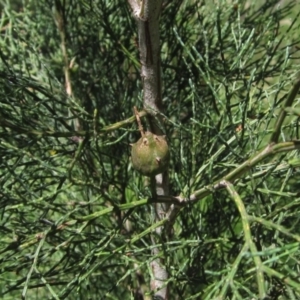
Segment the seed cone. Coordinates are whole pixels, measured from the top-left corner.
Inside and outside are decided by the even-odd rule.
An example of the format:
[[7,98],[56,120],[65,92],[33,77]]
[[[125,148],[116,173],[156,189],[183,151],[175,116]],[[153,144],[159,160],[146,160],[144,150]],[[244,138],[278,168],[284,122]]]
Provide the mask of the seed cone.
[[154,176],[158,174],[163,172],[167,167],[169,162],[169,150],[168,145],[164,136],[158,136],[150,132],[146,132],[135,144],[132,144],[132,149],[131,154],[133,166],[137,171],[146,176]]

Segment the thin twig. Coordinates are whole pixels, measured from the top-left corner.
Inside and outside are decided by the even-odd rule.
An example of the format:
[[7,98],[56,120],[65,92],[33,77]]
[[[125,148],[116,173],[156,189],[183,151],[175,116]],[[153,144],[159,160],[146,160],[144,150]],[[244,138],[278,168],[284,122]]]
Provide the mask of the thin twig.
[[224,180],[222,183],[226,188],[232,198],[236,204],[241,216],[242,220],[243,229],[246,243],[250,250],[253,256],[253,260],[255,264],[256,268],[257,280],[259,292],[259,299],[264,299],[266,295],[266,291],[263,270],[263,265],[261,259],[258,255],[254,255],[257,253],[257,249],[253,240],[250,229],[250,225],[248,215],[246,209],[242,200],[232,184],[228,181]]
[[[228,181],[233,182],[237,179],[241,178],[241,176],[247,172],[256,165],[263,160],[281,152],[286,152],[295,150],[300,149],[300,139],[295,141],[285,142],[266,146],[266,147],[254,156],[246,161],[223,177],[222,179],[218,180],[212,184],[204,187],[198,190],[193,192],[188,198],[181,196],[176,197],[181,205],[184,205],[184,202],[196,202],[204,198],[209,195],[214,191],[223,188],[222,181],[224,180]],[[158,200],[165,198],[163,197],[158,197]]]
[[[81,136],[79,137],[86,136],[90,136],[95,135],[94,130],[88,131],[82,131],[84,130],[76,131],[69,131],[63,132],[65,131],[48,130],[42,131],[24,127],[17,124],[13,124],[13,123],[5,119],[0,119],[0,126],[6,127],[11,129],[18,133],[20,133],[28,135],[32,135],[40,137],[50,136],[57,137],[68,137]],[[97,134],[104,134],[116,130],[134,122],[136,119],[135,115],[130,117],[126,119],[107,126],[102,127],[97,129]],[[143,110],[139,112],[139,117],[141,118],[147,115],[147,111]]]
[[146,134],[145,133],[140,119],[139,113],[136,107],[134,105],[134,111],[138,126],[140,132],[142,137]]
[[281,109],[281,110],[276,122],[273,134],[272,134],[270,139],[270,143],[277,143],[281,132],[281,128],[285,118],[287,114],[287,112],[285,109],[291,106],[292,106],[294,100],[300,88],[300,79],[297,79],[297,80],[294,84],[292,89],[289,94],[286,101]]

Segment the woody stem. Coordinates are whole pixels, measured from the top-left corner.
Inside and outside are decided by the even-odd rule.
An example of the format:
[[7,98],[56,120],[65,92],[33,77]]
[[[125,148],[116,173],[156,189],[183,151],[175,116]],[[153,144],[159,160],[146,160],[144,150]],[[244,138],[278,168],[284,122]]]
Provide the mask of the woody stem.
[[139,113],[136,107],[134,105],[134,111],[138,125],[138,127],[142,137],[143,137],[145,133],[144,134],[144,130],[140,119]]

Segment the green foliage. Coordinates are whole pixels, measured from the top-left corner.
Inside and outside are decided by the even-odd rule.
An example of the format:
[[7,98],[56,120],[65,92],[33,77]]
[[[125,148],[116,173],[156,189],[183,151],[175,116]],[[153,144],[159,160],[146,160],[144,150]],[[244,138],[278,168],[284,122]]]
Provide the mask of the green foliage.
[[[130,143],[137,141],[139,134],[133,119],[120,123],[133,115],[132,106],[142,107],[136,27],[126,1],[85,0],[77,1],[12,1],[1,1],[0,50],[0,170],[1,202],[0,248],[1,299],[27,298],[34,299],[138,299],[138,291],[149,291],[151,251],[151,232],[161,224],[154,223],[150,216],[149,191],[140,175],[133,171],[130,160]],[[161,20],[161,38],[164,108],[168,140],[171,152],[170,171],[170,191],[173,196],[181,195],[185,197],[225,176],[268,144],[280,109],[299,71],[299,14],[299,4],[293,1],[282,4],[275,0],[265,1],[259,5],[244,0],[236,4],[223,0],[213,2],[176,0],[164,2]],[[297,150],[271,156],[254,167],[226,190],[213,191],[206,197],[182,209],[175,223],[173,240],[162,242],[162,252],[170,278],[171,299],[258,299],[257,265],[244,239],[250,231],[257,251],[255,258],[261,258],[268,299],[300,299],[299,264],[299,159]],[[299,139],[298,107],[287,109],[290,114],[283,126],[280,139],[284,141]],[[245,223],[242,208],[235,204],[242,202],[250,219]],[[292,106],[297,106],[300,100],[298,96]],[[231,197],[235,190],[239,197]]]

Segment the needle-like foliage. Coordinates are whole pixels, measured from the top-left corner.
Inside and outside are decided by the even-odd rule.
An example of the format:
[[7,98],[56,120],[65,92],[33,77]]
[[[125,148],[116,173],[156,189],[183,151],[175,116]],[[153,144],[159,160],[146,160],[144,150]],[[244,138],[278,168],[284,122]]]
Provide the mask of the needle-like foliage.
[[163,2],[160,26],[163,108],[163,118],[171,157],[169,167],[170,195],[155,199],[175,205],[177,214],[171,219],[153,220],[151,192],[146,180],[133,169],[130,159],[130,144],[138,141],[139,135],[133,112],[134,105],[141,110],[140,117],[145,121],[143,108],[137,28],[127,1],[75,0],[2,0],[0,4],[0,279],[0,299],[151,299],[150,281],[154,275],[149,265],[153,259],[151,236],[158,227],[172,225],[172,234],[167,240],[161,239],[159,257],[163,259],[168,275],[169,299],[300,299],[299,262],[300,257],[299,134],[299,72],[300,66],[299,1],[231,1],[227,0],[207,1],[176,0]]

